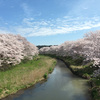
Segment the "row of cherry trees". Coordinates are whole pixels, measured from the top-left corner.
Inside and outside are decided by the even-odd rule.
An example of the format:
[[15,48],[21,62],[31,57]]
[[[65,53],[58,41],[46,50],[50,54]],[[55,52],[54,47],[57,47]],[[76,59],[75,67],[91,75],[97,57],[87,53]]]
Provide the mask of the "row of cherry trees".
[[38,54],[38,50],[36,46],[28,42],[25,38],[20,36],[21,35],[6,34],[0,34],[0,68],[5,64],[9,64],[7,65],[11,64],[14,65],[20,63],[22,59],[24,59],[26,57],[30,59],[32,59],[32,57]]
[[[94,62],[93,66],[96,67],[100,68],[100,31],[96,31],[94,32],[90,32],[86,34],[85,34],[84,38],[76,41],[67,41],[64,43],[60,45],[56,46],[47,47],[41,48],[39,52],[41,53],[39,54],[54,54],[58,56],[72,56],[73,58],[77,57],[77,55],[83,56],[84,57],[86,61],[92,61]],[[99,74],[100,72],[99,73],[98,71],[100,71],[100,70],[96,71],[98,72]]]

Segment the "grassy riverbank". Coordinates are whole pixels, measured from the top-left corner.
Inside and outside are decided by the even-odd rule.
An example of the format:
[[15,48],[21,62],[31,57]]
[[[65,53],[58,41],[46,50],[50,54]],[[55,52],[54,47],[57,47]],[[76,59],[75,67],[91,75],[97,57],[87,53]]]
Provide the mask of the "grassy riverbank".
[[[8,70],[4,71],[0,71],[0,99],[4,97],[9,95],[10,94],[16,93],[18,90],[29,87],[33,85],[37,82],[44,79],[44,78],[47,78],[47,74],[51,72],[54,67],[56,63],[56,60],[53,58],[46,56],[41,56],[43,55],[35,57],[33,60],[27,60],[29,61],[25,60],[21,62],[23,63],[19,63],[21,64],[15,66]],[[46,77],[45,76],[46,74]]]
[[61,57],[62,60],[66,62],[69,66],[70,70],[71,69],[73,73],[83,78],[89,79],[88,80],[88,81],[91,86],[90,90],[91,96],[93,100],[100,100],[100,77],[99,79],[97,78],[93,78],[92,75],[94,71],[95,70],[98,68],[91,67],[92,63],[90,62],[84,65],[82,65],[82,58],[79,57],[79,58],[75,60],[69,57],[70,58],[66,57]]

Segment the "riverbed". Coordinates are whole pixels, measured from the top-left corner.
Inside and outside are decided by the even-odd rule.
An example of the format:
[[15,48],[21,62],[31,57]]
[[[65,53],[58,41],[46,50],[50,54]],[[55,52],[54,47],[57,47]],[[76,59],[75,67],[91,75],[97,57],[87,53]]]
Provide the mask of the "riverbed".
[[7,98],[3,99],[4,100],[90,100],[90,97],[88,92],[89,86],[86,79],[83,79],[73,74],[67,67],[63,61],[58,60],[53,72],[50,74],[49,75],[49,76],[46,82],[42,83],[41,82],[36,84],[36,85],[27,89],[22,91],[23,92],[18,92],[17,94],[8,96]]

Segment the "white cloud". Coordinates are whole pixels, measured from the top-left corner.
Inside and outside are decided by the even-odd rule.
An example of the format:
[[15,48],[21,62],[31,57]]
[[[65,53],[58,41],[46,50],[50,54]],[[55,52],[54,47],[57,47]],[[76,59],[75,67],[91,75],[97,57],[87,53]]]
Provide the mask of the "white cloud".
[[0,34],[2,34],[13,33],[11,31],[5,30],[0,29]]
[[[12,29],[10,30],[13,30],[13,33],[18,34],[20,34],[26,37],[29,36],[29,37],[36,36],[45,36],[50,35],[63,34],[67,34],[71,32],[82,30],[86,30],[98,27],[100,27],[100,17],[85,18],[81,17],[81,18],[79,17],[75,18],[68,16],[68,17],[66,16],[62,18],[63,19],[59,18],[55,19],[57,20],[50,19],[52,20],[41,20],[37,21],[33,18],[24,18],[22,22],[22,25],[17,26],[13,26],[11,27]],[[5,30],[4,33],[8,33],[6,28],[6,32]],[[1,29],[0,33],[2,33],[3,32]],[[12,34],[12,31],[11,32]]]
[[35,9],[35,8],[30,6],[26,3],[22,3],[21,6],[24,12],[26,17],[35,16],[36,17],[37,16],[41,16],[42,14],[42,13],[36,10]]
[[[43,21],[43,23],[47,23],[45,25],[41,27],[42,23],[41,25],[42,21],[38,22],[34,22],[38,24],[35,25],[39,28],[34,28],[34,25],[33,28],[29,29],[32,31],[26,36],[43,36],[50,35],[61,34],[65,34],[75,31],[84,30],[93,28],[98,27],[100,26],[100,18],[96,17],[88,19],[90,18],[78,18],[80,17],[76,18],[72,18],[66,17],[68,19],[58,19],[58,18],[55,20],[50,21],[52,22],[48,21]],[[96,18],[96,21],[95,19]]]
[[87,7],[83,7],[83,9],[87,10],[89,8]]
[[30,8],[30,5],[29,7],[27,3],[23,3],[22,5],[21,3],[21,6],[26,16],[31,16],[31,15],[33,11],[34,10]]

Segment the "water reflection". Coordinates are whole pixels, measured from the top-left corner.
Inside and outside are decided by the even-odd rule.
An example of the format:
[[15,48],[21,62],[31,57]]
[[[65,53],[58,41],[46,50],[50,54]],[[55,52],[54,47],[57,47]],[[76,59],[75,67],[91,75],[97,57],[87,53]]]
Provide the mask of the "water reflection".
[[86,80],[82,79],[78,77],[77,77],[71,73],[71,72],[62,61],[58,60],[58,62],[53,72],[49,76],[48,81],[42,84],[38,83],[38,85],[37,83],[35,87],[36,88],[32,87],[24,91],[25,92],[21,94],[16,96],[17,95],[12,96],[14,95],[7,97],[9,98],[3,99],[6,100],[88,100],[90,99],[87,90],[88,92],[88,88]]

